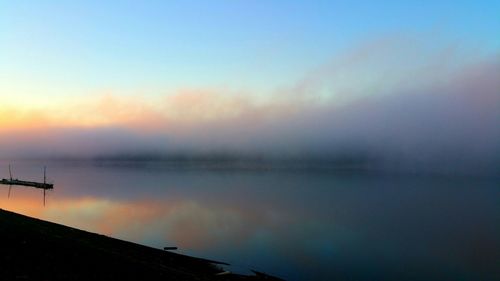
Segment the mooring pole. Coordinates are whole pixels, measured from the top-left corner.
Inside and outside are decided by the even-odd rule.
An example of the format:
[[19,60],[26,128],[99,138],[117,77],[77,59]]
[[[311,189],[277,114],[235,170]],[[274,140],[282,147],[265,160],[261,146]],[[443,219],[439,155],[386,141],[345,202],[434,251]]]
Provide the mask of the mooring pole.
[[45,206],[45,200],[46,194],[46,190],[44,187],[43,192],[43,206]]
[[44,184],[46,184],[46,166],[44,166]]
[[10,179],[12,182],[12,174],[11,170],[11,166],[9,163],[9,169]]

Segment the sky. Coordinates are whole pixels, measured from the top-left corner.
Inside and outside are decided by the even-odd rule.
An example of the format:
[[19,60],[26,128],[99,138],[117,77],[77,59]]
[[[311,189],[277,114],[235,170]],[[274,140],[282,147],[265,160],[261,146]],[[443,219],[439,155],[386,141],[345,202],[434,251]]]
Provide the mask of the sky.
[[335,155],[347,150],[402,155],[411,159],[429,157],[445,150],[464,159],[499,158],[500,131],[494,123],[500,116],[499,78],[500,70],[500,1],[105,1],[0,1],[0,154],[2,158],[63,155],[83,156],[119,153],[168,152],[269,154],[294,155],[319,154]]

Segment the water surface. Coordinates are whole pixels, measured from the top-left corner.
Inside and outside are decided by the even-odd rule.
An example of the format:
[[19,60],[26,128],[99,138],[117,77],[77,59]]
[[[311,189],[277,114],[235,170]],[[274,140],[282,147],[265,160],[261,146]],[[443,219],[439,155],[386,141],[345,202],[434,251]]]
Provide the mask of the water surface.
[[[251,269],[262,271],[290,280],[457,280],[500,280],[500,187],[498,177],[482,177],[391,175],[365,172],[314,168],[259,166],[233,166],[226,164],[190,164],[143,162],[55,161],[50,162],[12,161],[14,177],[27,180],[43,180],[43,166],[48,165],[48,178],[55,183],[55,189],[47,193],[47,204],[43,205],[43,191],[26,187],[12,187],[0,186],[0,208],[155,247],[178,246],[180,253],[224,261],[232,264],[231,270],[244,273]],[[8,162],[0,162],[1,175],[8,178]]]

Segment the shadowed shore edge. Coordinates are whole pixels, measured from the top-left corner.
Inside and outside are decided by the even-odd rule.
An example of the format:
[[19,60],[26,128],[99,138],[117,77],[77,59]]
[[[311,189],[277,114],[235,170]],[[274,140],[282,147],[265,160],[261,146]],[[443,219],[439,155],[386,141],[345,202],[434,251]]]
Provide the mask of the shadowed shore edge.
[[98,234],[90,232],[0,209],[0,246],[2,250],[0,254],[0,277],[11,280],[15,279],[32,280],[115,280],[119,279],[154,280],[282,280],[265,274],[259,273],[251,276],[234,274],[224,270],[221,266],[229,264],[222,262],[188,256]]

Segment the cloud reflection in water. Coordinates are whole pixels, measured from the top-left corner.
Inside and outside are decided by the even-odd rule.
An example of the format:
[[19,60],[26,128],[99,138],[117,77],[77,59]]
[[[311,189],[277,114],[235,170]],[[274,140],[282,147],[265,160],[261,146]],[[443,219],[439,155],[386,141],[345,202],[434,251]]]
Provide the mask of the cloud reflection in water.
[[[157,163],[51,162],[49,175],[57,180],[55,190],[48,194],[47,206],[43,207],[41,191],[27,188],[13,188],[11,197],[7,198],[8,187],[4,187],[4,196],[0,197],[0,207],[28,215],[160,248],[167,246],[178,246],[183,253],[226,261],[244,268],[252,268],[294,280],[311,279],[354,278],[358,280],[382,279],[421,278],[433,275],[445,280],[461,277],[465,280],[486,279],[499,273],[495,266],[500,247],[500,226],[498,222],[500,192],[491,178],[463,178],[380,175],[359,172],[319,171],[291,169],[264,170],[185,168]],[[17,174],[32,178],[39,176],[40,163],[16,162]]]

